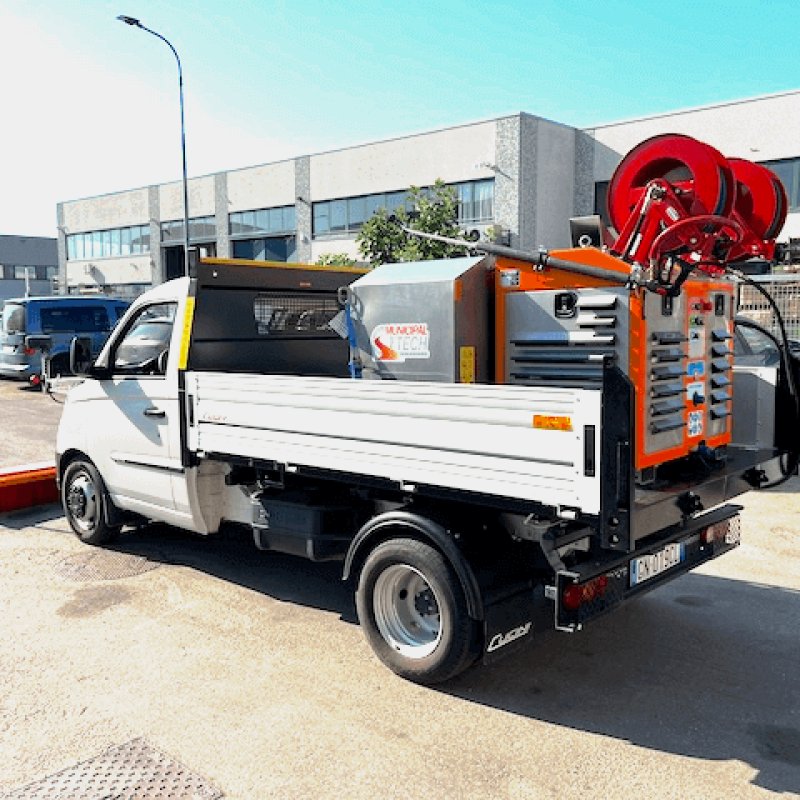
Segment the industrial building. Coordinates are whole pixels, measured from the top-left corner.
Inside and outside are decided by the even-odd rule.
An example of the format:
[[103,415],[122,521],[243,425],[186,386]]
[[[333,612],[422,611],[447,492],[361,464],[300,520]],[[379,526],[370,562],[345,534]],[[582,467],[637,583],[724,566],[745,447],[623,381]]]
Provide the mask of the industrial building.
[[59,267],[57,241],[55,237],[46,237],[7,235],[0,235],[0,306],[9,298],[30,295],[51,295]]
[[[190,242],[207,255],[307,262],[329,253],[346,253],[358,259],[355,239],[361,225],[377,208],[402,206],[408,186],[430,186],[439,178],[457,190],[459,226],[467,230],[497,226],[510,246],[525,248],[569,246],[569,217],[603,212],[606,186],[622,156],[640,141],[660,133],[683,133],[707,142],[729,157],[736,156],[766,164],[783,180],[789,197],[789,215],[779,240],[800,236],[800,146],[794,132],[800,129],[800,90],[677,111],[581,129],[523,113],[189,179]],[[58,256],[61,282],[69,292],[89,288],[131,295],[182,273],[183,210],[181,183],[171,182],[58,204]]]

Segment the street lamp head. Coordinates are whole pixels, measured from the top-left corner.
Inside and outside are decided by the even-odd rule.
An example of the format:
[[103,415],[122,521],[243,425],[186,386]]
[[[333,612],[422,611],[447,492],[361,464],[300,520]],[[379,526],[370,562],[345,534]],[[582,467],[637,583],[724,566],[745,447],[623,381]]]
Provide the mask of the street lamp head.
[[131,26],[136,27],[156,37],[166,44],[174,55],[178,69],[179,96],[181,131],[182,172],[184,225],[184,269],[186,277],[190,275],[189,246],[189,219],[188,186],[186,154],[184,108],[183,73],[179,55],[172,43],[160,33],[145,26],[136,18],[126,15],[118,15],[117,19]]

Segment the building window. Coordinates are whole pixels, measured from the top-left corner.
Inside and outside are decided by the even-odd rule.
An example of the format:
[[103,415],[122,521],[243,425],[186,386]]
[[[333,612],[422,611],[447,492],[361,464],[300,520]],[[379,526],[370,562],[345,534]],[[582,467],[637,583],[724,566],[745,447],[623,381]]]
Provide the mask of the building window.
[[43,281],[52,279],[58,275],[58,267],[55,265],[0,265],[0,279],[9,280],[25,280],[27,272],[27,277],[32,280]]
[[[216,223],[215,216],[209,216],[190,218],[189,223],[189,242],[216,240]],[[179,220],[161,222],[161,240],[164,245],[182,244],[184,240],[184,220]]]
[[294,235],[288,236],[264,237],[249,239],[232,240],[232,257],[252,260],[286,262],[293,260],[296,254],[296,240]]
[[796,211],[800,210],[800,158],[793,158],[780,160],[760,162],[766,167],[775,173],[784,185],[788,197],[789,211]]
[[608,214],[607,199],[607,194],[609,181],[601,181],[595,183],[594,190],[594,213],[599,215],[606,226],[610,226],[610,222]]
[[229,214],[229,231],[231,236],[251,236],[259,234],[283,234],[294,233],[296,229],[296,211],[294,206],[285,206],[281,207],[235,212]]
[[453,185],[457,192],[458,206],[458,223],[479,223],[493,221],[494,179],[485,180],[462,183]]
[[150,251],[150,233],[148,225],[140,225],[101,231],[96,231],[67,235],[67,259],[74,260],[81,260],[144,254]]
[[[397,191],[315,202],[312,211],[313,230],[314,236],[341,233],[355,233],[378,210],[382,208],[392,213],[401,208],[412,210],[413,204],[407,191]],[[449,185],[456,191],[457,205],[457,222],[462,223],[490,222],[493,220],[494,178],[453,184]]]

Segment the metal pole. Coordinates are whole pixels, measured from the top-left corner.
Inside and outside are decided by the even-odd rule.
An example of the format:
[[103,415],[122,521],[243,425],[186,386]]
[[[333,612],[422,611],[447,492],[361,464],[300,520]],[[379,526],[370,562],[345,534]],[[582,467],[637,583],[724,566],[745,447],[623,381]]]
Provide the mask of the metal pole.
[[188,277],[190,272],[189,257],[189,222],[187,165],[185,127],[183,78],[181,61],[175,48],[169,40],[157,32],[144,26],[138,19],[124,15],[119,15],[117,19],[127,24],[141,29],[153,35],[163,41],[170,48],[177,62],[179,81],[179,94],[181,137],[182,171],[183,208],[184,226],[184,274]]

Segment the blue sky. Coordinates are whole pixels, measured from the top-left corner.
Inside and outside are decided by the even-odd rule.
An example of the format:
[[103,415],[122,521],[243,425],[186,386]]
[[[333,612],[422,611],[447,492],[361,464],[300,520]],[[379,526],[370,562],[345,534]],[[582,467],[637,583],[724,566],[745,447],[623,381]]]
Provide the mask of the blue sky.
[[779,0],[767,3],[627,0],[466,3],[445,0],[349,3],[344,0],[194,0],[0,0],[0,89],[4,119],[0,129],[0,233],[55,235],[55,202],[178,178],[180,174],[176,68],[165,44],[114,19],[120,13],[135,16],[170,39],[181,55],[186,81],[187,145],[190,176],[243,166],[522,111],[581,126],[799,88],[800,70],[791,41],[800,27],[800,1]]

